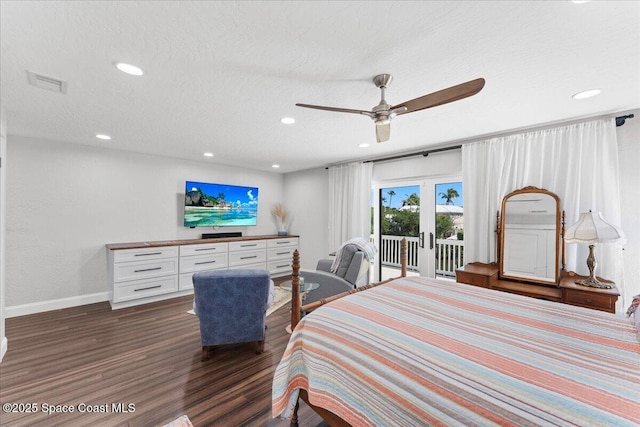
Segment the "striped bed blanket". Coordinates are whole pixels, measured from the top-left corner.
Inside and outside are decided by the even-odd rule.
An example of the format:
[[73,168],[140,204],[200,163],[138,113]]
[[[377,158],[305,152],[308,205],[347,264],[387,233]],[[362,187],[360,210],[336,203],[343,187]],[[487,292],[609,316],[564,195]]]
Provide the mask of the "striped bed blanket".
[[434,425],[453,426],[528,425],[637,426],[640,414],[640,342],[632,322],[623,316],[456,283],[446,283],[419,277],[401,279],[337,300],[318,309],[303,319],[295,329],[274,376],[272,394],[273,417],[290,417],[300,388],[307,390],[310,403],[329,410],[354,426],[415,426]]

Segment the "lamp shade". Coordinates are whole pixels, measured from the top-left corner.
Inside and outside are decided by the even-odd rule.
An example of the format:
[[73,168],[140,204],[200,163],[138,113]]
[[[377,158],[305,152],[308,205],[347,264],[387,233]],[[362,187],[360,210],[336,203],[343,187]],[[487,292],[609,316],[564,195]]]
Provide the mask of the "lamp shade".
[[585,244],[623,242],[625,241],[624,233],[617,227],[605,221],[599,212],[594,213],[590,211],[586,213],[581,213],[578,221],[566,230],[564,237],[566,243],[583,243]]

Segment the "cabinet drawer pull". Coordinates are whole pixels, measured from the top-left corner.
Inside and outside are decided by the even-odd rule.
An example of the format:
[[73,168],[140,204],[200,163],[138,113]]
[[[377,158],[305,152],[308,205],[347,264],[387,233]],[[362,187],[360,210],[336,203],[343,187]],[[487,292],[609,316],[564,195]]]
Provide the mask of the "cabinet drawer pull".
[[133,255],[137,257],[140,256],[147,256],[156,255],[160,255],[163,253],[161,252],[155,252],[151,253],[137,253]]
[[196,262],[195,265],[211,264],[216,262],[215,259],[214,261],[210,261]]
[[289,241],[280,241],[276,242],[276,244],[288,244],[291,242]]
[[239,246],[243,247],[254,247],[258,245],[256,244],[244,244]]
[[134,289],[134,292],[142,291],[151,289],[160,288],[161,288],[161,285],[155,285],[157,286],[152,286],[144,288],[136,289]]
[[155,268],[150,268],[144,269],[134,270],[135,273],[142,272],[153,271],[157,270],[161,270],[163,268],[161,267],[153,267]]
[[254,256],[249,256],[241,257],[241,259],[251,259],[259,257],[256,255],[252,255]]
[[280,268],[289,267],[289,265],[287,264],[283,265],[277,265],[276,268]]
[[290,251],[285,251],[287,252],[278,252],[277,255],[285,255],[290,253]]
[[195,249],[195,251],[213,251],[217,249],[215,248],[197,248],[199,249]]

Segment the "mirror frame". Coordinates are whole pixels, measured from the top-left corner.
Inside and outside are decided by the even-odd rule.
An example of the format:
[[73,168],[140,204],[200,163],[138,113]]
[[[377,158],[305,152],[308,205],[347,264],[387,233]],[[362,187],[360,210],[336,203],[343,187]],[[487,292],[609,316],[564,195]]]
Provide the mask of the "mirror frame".
[[[510,193],[505,196],[502,201],[500,220],[497,226],[498,240],[497,255],[499,267],[499,275],[501,279],[507,279],[538,284],[542,284],[552,286],[558,286],[564,266],[564,247],[560,248],[564,233],[564,220],[561,221],[560,199],[556,194],[548,190],[532,186],[528,186]],[[556,203],[556,237],[555,248],[556,252],[555,257],[555,282],[541,279],[539,280],[533,278],[508,275],[504,275],[504,249],[505,211],[507,199],[520,194],[535,194],[535,193],[547,195],[553,198]]]

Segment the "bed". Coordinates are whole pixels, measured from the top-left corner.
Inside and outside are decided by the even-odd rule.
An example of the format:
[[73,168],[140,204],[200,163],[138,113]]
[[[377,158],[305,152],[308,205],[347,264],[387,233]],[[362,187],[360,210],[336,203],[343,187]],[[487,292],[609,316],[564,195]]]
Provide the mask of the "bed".
[[[373,426],[474,425],[532,425],[637,426],[640,419],[640,343],[634,324],[623,316],[472,286],[417,277],[402,277],[324,304],[303,318],[296,326],[274,376],[272,395],[273,416],[292,418],[295,425],[298,398],[302,398],[332,425]],[[292,325],[297,322],[294,300]]]

